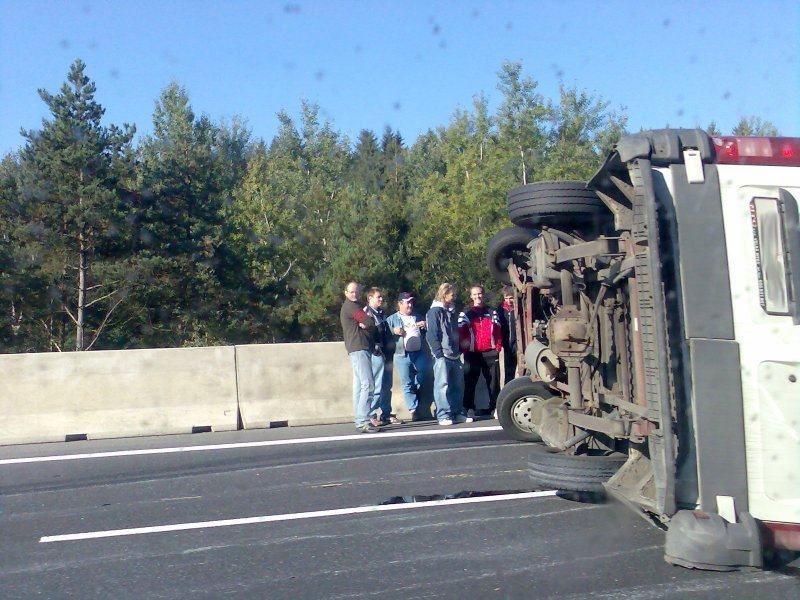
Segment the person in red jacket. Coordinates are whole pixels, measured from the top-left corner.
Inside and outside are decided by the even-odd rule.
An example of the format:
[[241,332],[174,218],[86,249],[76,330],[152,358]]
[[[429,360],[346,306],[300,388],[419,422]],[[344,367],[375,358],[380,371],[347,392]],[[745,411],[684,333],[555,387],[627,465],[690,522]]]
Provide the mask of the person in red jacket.
[[[471,306],[459,315],[459,336],[464,354],[464,372],[465,386],[463,406],[465,410],[471,411],[477,416],[489,416],[494,413],[500,388],[499,354],[502,348],[502,331],[497,311],[484,303],[484,287],[478,283],[470,288],[470,296]],[[481,372],[486,380],[489,398],[488,410],[475,411],[475,391]]]

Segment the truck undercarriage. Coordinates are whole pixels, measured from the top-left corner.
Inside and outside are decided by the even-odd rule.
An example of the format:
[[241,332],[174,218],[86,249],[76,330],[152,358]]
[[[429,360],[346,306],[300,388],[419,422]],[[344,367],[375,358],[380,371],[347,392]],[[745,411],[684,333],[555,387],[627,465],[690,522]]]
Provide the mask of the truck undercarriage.
[[[487,257],[493,276],[514,288],[518,347],[517,378],[504,387],[498,400],[498,416],[505,430],[521,441],[542,442],[531,454],[528,470],[535,481],[561,489],[605,491],[668,530],[667,561],[686,566],[719,569],[762,564],[761,539],[756,522],[748,513],[738,346],[734,341],[727,259],[712,139],[700,130],[661,130],[624,138],[590,182],[544,182],[525,185],[508,193],[508,213],[514,225],[497,233],[488,244]],[[723,444],[706,441],[727,429],[737,438]],[[717,400],[720,394],[736,396],[723,403]]]

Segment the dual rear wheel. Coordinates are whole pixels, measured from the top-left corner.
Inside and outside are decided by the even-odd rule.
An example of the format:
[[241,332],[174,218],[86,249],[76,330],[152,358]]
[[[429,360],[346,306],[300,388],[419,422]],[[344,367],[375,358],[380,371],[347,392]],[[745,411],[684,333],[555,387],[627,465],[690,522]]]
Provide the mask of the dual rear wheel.
[[[528,460],[528,473],[531,479],[539,485],[563,490],[576,491],[602,492],[604,482],[611,478],[627,459],[626,455],[619,453],[587,448],[580,454],[573,455],[562,452],[543,444],[531,444]],[[505,432],[515,439],[526,442],[541,442],[540,428],[541,424],[537,422],[537,416],[542,412],[535,410],[537,404],[550,401],[557,396],[541,382],[535,382],[527,377],[520,377],[509,382],[500,392],[497,403],[498,419]]]

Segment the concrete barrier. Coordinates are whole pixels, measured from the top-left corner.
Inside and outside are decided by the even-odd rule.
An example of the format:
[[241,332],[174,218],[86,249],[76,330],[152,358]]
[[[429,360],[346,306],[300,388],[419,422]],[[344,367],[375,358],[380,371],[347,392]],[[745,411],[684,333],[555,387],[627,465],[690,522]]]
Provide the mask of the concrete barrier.
[[[346,422],[353,421],[351,368],[343,342],[244,345],[236,346],[237,383],[241,420],[245,429],[269,427],[279,425],[302,425]],[[393,378],[392,398],[393,412],[402,418],[410,418],[403,400],[399,377]],[[432,361],[429,361],[428,383],[422,392],[422,414],[430,416],[432,402]],[[479,407],[486,407],[488,403],[485,383],[481,377],[476,398]],[[391,362],[387,371],[391,375]]]
[[[343,342],[329,342],[188,348],[0,355],[0,409],[4,424],[0,431],[0,445],[164,434],[260,428],[281,425],[307,425],[353,421],[351,368]],[[409,419],[398,377],[393,377],[392,400],[394,414]],[[432,416],[432,360],[428,363],[427,383],[422,391],[421,414]],[[476,399],[479,408],[487,406],[486,386],[481,378]],[[391,377],[391,361],[386,374]]]
[[0,444],[64,441],[68,439],[123,437],[191,432],[195,429],[218,431],[237,429],[237,405],[235,367],[235,352],[233,347],[161,349],[0,355],[0,412],[3,416],[3,425],[0,429]]
[[353,419],[351,368],[343,342],[314,342],[310,343],[292,343],[245,345],[236,346],[236,368],[239,404],[242,424],[245,429],[268,427],[278,425],[297,425],[345,422]]

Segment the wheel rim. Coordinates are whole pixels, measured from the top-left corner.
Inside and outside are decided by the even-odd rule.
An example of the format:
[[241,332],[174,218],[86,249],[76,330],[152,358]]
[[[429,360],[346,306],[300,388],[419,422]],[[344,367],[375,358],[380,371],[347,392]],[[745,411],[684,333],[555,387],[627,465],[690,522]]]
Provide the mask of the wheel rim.
[[533,433],[538,433],[533,422],[533,408],[540,399],[535,396],[524,396],[519,399],[512,405],[510,413],[514,425],[520,430]]

